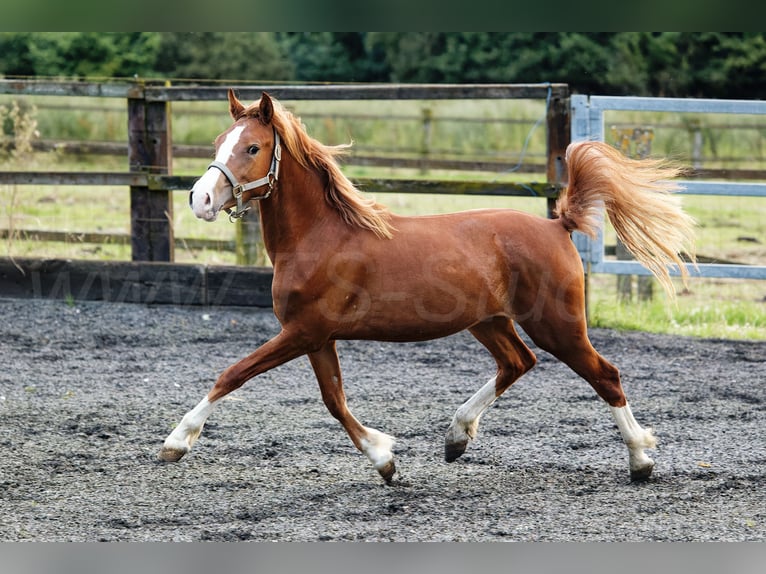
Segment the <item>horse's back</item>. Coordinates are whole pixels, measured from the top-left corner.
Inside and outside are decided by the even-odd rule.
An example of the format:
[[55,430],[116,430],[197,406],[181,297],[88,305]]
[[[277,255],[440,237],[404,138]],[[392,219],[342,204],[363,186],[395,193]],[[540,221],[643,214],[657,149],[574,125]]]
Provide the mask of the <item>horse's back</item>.
[[570,263],[580,261],[569,234],[558,220],[547,219],[537,215],[512,209],[478,209],[438,215],[407,217],[395,217],[393,223],[397,230],[393,242],[399,241],[417,250],[422,255],[429,253],[422,250],[425,245],[433,246],[433,253],[461,253],[470,260],[476,260],[485,266],[488,262],[484,258],[495,257],[501,259],[496,264],[506,263],[509,271],[527,269],[540,265],[547,267],[553,262],[568,267]]

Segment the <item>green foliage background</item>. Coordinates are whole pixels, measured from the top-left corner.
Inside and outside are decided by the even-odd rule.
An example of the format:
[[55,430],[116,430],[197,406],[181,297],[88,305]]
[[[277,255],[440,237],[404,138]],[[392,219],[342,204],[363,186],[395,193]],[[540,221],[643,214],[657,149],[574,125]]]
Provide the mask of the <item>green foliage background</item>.
[[766,98],[766,34],[759,32],[506,32],[81,32],[0,32],[0,76],[128,77],[230,80],[249,82],[442,82],[463,83],[512,82],[567,82],[575,92],[600,94],[755,99]]

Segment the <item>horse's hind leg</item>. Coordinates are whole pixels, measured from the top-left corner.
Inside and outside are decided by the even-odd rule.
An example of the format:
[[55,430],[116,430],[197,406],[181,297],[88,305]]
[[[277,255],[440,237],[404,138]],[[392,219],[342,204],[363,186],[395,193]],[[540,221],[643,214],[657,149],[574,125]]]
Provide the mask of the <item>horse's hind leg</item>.
[[370,459],[376,469],[386,482],[390,482],[396,470],[392,450],[394,438],[375,429],[363,426],[351,413],[347,406],[335,342],[330,340],[318,351],[308,355],[320,386],[322,398],[330,413],[340,422],[347,432],[354,445]]
[[549,352],[565,363],[588,382],[602,399],[607,403],[629,452],[629,465],[632,480],[638,481],[648,479],[654,467],[654,461],[645,454],[644,448],[656,448],[656,440],[651,429],[641,427],[634,417],[625,396],[621,383],[618,369],[601,356],[592,346],[588,338],[584,316],[575,321],[571,320],[573,316],[564,314],[569,320],[557,319],[552,323],[548,321],[532,320],[522,321],[520,324],[537,345]]
[[458,408],[447,431],[445,441],[445,460],[451,463],[465,452],[469,441],[476,437],[480,417],[489,406],[509,387],[521,376],[535,365],[536,359],[531,350],[525,345],[516,332],[512,320],[506,317],[495,317],[490,320],[477,324],[469,331],[488,349],[495,359],[498,367],[497,374],[467,401]]

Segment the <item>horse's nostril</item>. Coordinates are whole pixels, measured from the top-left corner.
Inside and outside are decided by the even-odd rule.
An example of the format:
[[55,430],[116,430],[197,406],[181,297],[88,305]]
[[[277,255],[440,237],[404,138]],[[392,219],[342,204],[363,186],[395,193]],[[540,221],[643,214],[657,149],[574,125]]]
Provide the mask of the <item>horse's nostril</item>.
[[211,205],[212,201],[212,199],[211,194],[207,193],[205,195],[205,206],[207,207]]
[[189,198],[189,206],[191,207],[193,203],[193,196],[194,192],[192,191],[190,191]]

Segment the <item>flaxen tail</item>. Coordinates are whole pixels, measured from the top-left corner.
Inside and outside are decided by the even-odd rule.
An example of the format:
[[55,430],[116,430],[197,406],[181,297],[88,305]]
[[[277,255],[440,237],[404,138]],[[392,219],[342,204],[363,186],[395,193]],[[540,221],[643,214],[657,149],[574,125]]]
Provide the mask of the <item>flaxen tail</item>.
[[570,231],[576,230],[594,237],[602,222],[602,210],[604,206],[619,239],[636,258],[654,274],[671,297],[676,293],[669,274],[669,267],[677,264],[685,285],[688,279],[688,273],[679,253],[686,253],[694,263],[694,220],[682,210],[679,197],[671,193],[680,187],[669,179],[679,176],[682,170],[661,160],[651,159],[635,160],[627,158],[611,146],[601,142],[588,141],[573,143],[567,148],[568,186],[557,202],[556,210],[562,224]]

